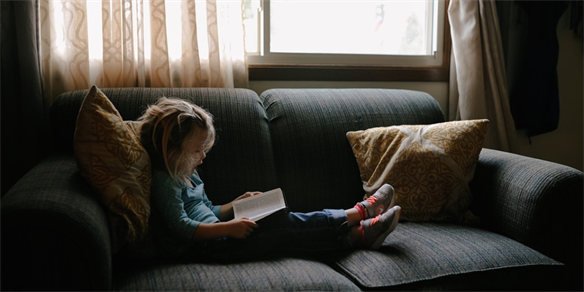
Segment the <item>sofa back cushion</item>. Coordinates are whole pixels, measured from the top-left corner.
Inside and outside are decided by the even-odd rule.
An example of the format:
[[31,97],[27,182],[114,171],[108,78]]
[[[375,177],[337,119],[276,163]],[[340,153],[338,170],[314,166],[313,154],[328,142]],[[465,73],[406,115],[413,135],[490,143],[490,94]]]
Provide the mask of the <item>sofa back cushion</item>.
[[350,144],[345,136],[348,131],[364,130],[370,128],[406,124],[430,124],[444,121],[444,117],[437,101],[426,93],[414,91],[386,89],[273,89],[264,92],[260,97],[269,120],[279,185],[286,195],[289,207],[296,211],[311,211],[326,208],[347,208],[352,206],[363,198],[364,193],[358,166]]
[[[101,88],[102,92],[109,98],[124,120],[136,120],[143,114],[147,107],[161,97],[176,97],[186,99],[208,110],[214,117],[217,134],[216,143],[199,169],[199,173],[205,183],[207,193],[212,201],[216,204],[226,203],[247,191],[254,190],[262,191],[277,187],[270,133],[265,112],[256,93],[246,89],[190,88]],[[75,129],[77,115],[83,99],[87,95],[88,89],[64,93],[58,97],[51,108],[51,123],[53,139],[58,152],[73,153],[73,136]]]
[[372,128],[365,130],[348,132],[347,137],[350,142],[360,170],[363,187],[367,195],[371,195],[387,182],[395,188],[395,202],[402,207],[400,220],[413,221],[452,221],[468,223],[478,223],[478,218],[469,210],[472,200],[472,196],[468,183],[473,179],[477,162],[484,142],[484,136],[488,129],[489,119],[476,120],[453,121],[428,125],[408,125]]

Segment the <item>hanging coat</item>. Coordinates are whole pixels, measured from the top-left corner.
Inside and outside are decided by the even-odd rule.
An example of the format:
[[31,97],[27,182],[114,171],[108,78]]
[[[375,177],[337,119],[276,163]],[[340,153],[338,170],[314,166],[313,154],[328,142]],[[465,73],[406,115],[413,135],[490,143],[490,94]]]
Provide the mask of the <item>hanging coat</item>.
[[514,2],[501,5],[505,11],[501,10],[498,2],[498,10],[502,19],[500,20],[505,53],[510,105],[516,128],[522,130],[526,130],[529,137],[553,131],[558,128],[559,118],[559,95],[557,69],[559,50],[559,45],[556,32],[558,22],[568,5],[566,1],[514,1]]

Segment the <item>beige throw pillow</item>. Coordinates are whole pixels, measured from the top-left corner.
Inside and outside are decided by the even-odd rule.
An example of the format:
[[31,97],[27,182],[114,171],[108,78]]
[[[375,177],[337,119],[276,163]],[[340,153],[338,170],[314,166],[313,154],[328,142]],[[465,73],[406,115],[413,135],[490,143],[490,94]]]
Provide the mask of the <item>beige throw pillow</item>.
[[110,101],[97,87],[93,86],[85,98],[79,111],[74,139],[74,151],[76,160],[81,172],[82,177],[92,185],[107,208],[112,232],[112,244],[115,252],[125,249],[132,249],[148,233],[148,221],[150,213],[150,185],[151,179],[150,160],[148,154],[142,146],[137,135],[139,126],[139,122],[124,122],[119,113]]
[[473,178],[477,161],[484,142],[484,136],[488,129],[489,120],[469,120],[440,123],[431,125],[408,125],[372,128],[367,130],[348,132],[347,136],[357,161],[366,196],[371,195],[386,182],[395,188],[396,203],[402,207],[402,220],[413,221],[451,221],[469,223],[476,223],[479,219],[469,210],[472,198],[468,184]]

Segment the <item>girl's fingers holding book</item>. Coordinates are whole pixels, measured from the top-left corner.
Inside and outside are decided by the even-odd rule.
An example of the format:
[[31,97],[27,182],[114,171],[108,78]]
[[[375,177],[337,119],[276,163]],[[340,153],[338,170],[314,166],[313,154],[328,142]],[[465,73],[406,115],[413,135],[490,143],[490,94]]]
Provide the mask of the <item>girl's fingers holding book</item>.
[[253,228],[257,228],[258,226],[258,224],[256,222],[252,221],[245,217],[242,218],[247,225]]
[[246,218],[241,218],[239,219],[235,219],[228,222],[227,224],[229,227],[229,231],[228,236],[236,238],[246,238],[250,233],[254,231],[255,228],[257,228],[257,224],[255,222],[251,221]]
[[259,194],[261,194],[261,192],[260,192],[254,191],[256,192],[247,192],[240,196],[235,199],[235,201],[249,197]]

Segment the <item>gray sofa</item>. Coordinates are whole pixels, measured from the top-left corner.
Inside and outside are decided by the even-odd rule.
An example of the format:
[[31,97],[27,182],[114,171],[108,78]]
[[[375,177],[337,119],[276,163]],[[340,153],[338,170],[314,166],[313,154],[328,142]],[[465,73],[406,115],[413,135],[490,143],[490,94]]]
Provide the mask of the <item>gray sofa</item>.
[[[481,218],[481,226],[431,222],[402,222],[386,240],[379,251],[359,250],[319,256],[284,254],[235,263],[196,263],[183,260],[170,260],[112,252],[106,214],[90,187],[81,177],[73,155],[73,137],[77,114],[87,90],[63,93],[51,108],[51,128],[56,150],[21,179],[2,199],[2,290],[164,290],[183,291],[218,290],[222,291],[243,290],[261,291],[300,290],[582,290],[583,238],[583,173],[570,167],[489,149],[482,150],[471,186],[473,196],[472,211]],[[104,88],[104,92],[127,121],[137,119],[148,105],[161,96],[185,98],[208,109],[215,116],[218,139],[200,172],[213,203],[225,203],[248,190],[265,190],[280,187],[285,191],[290,208],[296,212],[353,206],[364,194],[356,160],[345,135],[347,131],[402,124],[430,124],[444,121],[443,113],[434,98],[423,92],[382,89],[271,89],[259,95],[246,89],[170,88]]]

